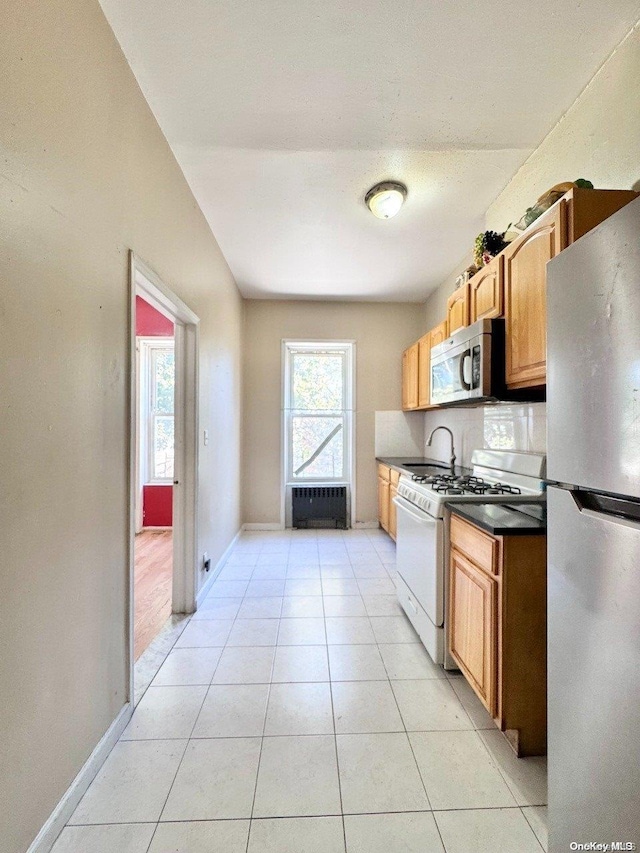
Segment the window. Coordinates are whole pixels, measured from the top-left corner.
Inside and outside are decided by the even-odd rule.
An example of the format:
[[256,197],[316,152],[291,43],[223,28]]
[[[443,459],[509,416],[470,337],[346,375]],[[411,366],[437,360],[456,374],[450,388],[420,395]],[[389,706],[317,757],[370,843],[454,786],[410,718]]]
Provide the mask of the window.
[[347,482],[350,478],[352,398],[352,359],[353,343],[302,343],[286,342],[284,372],[285,468],[287,482]]
[[140,423],[141,479],[143,483],[161,483],[172,482],[174,478],[174,409],[175,357],[173,340],[165,338],[139,338],[140,360]]
[[174,472],[174,387],[175,375],[174,348],[166,346],[159,347],[153,346],[150,350],[150,382],[149,445],[151,457],[149,461],[149,473],[152,480],[173,480]]

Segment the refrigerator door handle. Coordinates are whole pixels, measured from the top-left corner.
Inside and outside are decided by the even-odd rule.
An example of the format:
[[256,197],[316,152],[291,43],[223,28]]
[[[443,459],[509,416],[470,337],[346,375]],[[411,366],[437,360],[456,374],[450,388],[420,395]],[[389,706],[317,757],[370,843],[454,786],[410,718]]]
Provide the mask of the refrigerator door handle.
[[618,497],[590,491],[575,489],[570,492],[572,497],[578,508],[583,515],[612,523],[640,528],[640,501],[624,497]]

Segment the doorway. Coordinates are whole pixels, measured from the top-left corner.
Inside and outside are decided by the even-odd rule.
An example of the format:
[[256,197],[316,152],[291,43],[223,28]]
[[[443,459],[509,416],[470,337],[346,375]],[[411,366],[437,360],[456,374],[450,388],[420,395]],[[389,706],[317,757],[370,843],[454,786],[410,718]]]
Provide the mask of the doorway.
[[130,698],[140,694],[138,683],[134,686],[135,661],[144,662],[145,682],[151,674],[144,653],[148,648],[153,659],[153,640],[166,628],[173,614],[186,614],[194,611],[197,585],[196,529],[197,505],[198,317],[132,252],[130,258],[130,368],[129,615]]

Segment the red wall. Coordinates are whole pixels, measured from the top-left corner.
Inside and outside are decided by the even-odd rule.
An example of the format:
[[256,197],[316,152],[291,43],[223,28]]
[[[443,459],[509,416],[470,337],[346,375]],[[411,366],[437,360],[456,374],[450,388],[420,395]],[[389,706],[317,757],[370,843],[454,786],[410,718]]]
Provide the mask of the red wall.
[[157,336],[170,337],[174,337],[174,324],[167,318],[148,303],[141,296],[136,296],[136,335],[147,337]]
[[172,513],[173,487],[170,485],[143,485],[143,527],[172,527]]
[[[143,485],[143,527],[172,527],[173,486],[169,485]],[[141,297],[136,295],[136,335],[144,337],[174,337],[174,324]]]

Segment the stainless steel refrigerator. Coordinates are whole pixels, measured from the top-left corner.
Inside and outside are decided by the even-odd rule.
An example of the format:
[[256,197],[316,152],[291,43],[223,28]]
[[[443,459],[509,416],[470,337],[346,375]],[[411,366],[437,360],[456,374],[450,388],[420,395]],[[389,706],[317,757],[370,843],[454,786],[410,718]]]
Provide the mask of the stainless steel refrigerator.
[[636,844],[602,849],[640,850],[640,202],[638,198],[561,253],[547,265],[548,335],[548,480],[557,482],[548,492],[549,794],[549,853],[569,853],[572,843]]

